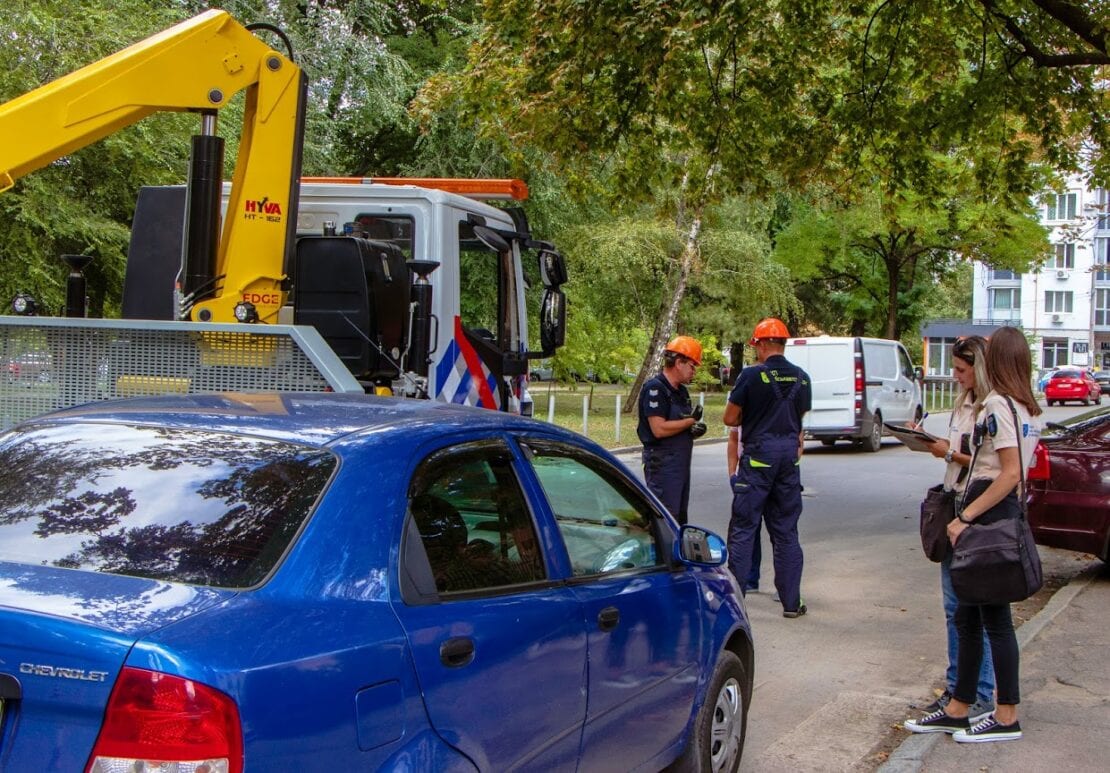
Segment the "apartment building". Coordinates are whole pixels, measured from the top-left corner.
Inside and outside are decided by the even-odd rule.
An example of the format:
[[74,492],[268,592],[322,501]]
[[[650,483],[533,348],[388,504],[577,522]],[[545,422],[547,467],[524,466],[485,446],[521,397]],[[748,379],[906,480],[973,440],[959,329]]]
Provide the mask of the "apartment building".
[[993,269],[985,264],[975,263],[972,320],[934,320],[923,324],[926,369],[929,376],[945,376],[951,373],[950,348],[957,337],[974,333],[986,335],[1003,324],[1021,327],[1033,340],[1034,367],[1042,369],[1067,365],[1110,370],[1110,261],[1107,254],[1110,243],[1110,189],[1088,189],[1080,178],[1070,178],[1065,192],[1045,194],[1040,207],[1042,223],[1048,228],[1052,253],[1040,269],[1024,273]]

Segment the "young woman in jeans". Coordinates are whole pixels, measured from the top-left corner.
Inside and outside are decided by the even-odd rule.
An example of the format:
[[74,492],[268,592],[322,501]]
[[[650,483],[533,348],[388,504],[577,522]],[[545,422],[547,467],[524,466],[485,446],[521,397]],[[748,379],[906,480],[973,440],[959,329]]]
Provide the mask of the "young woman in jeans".
[[[987,340],[976,335],[960,339],[952,348],[953,376],[960,388],[956,398],[946,438],[931,444],[930,452],[936,457],[944,459],[947,464],[943,483],[945,490],[963,493],[972,457],[970,443],[976,415],[981,406],[981,401],[991,389],[986,367]],[[958,657],[958,637],[955,621],[957,599],[952,586],[950,571],[951,553],[941,563],[941,583],[943,606],[946,618],[948,666],[946,672],[946,689],[940,697],[924,710],[927,715],[947,705],[956,687]],[[979,673],[976,699],[970,710],[970,721],[976,721],[994,710],[994,675],[988,640],[984,635],[983,658]]]
[[[976,521],[984,523],[1021,516],[1018,487],[1031,461],[1040,432],[1039,409],[1031,390],[1031,362],[1028,344],[1023,334],[1013,327],[1003,327],[992,334],[987,353],[987,374],[994,389],[984,399],[973,435],[973,446],[978,446],[968,483],[967,503],[948,527],[949,540],[956,546],[963,531]],[[913,732],[950,732],[957,742],[987,742],[1019,739],[1022,733],[1018,719],[1019,687],[1019,654],[1009,604],[970,605],[959,602],[955,615],[959,644],[957,681],[954,695],[945,707],[904,726]],[[976,698],[976,685],[982,657],[982,636],[985,629],[990,641],[997,687],[997,711],[971,726],[967,711]]]

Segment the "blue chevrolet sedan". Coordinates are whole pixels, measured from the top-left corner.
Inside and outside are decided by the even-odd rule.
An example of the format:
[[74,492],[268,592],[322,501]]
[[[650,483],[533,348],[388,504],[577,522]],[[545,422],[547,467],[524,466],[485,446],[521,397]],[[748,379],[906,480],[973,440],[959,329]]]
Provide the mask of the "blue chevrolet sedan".
[[696,527],[678,528],[648,491],[609,453],[573,433],[520,417],[427,402],[322,394],[248,395],[223,394],[99,403],[33,420],[0,435],[0,760],[11,771],[134,771],[156,769],[210,773],[291,770],[548,771],[737,770],[742,751],[754,669],[750,630],[718,536]]

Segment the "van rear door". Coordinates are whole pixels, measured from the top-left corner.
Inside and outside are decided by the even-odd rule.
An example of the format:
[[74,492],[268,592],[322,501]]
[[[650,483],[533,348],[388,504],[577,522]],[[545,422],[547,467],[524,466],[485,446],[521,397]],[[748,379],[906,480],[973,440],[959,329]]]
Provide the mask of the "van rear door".
[[853,432],[856,424],[854,412],[854,360],[851,339],[821,341],[814,338],[788,342],[785,356],[793,363],[805,370],[810,377],[812,386],[812,408],[803,419],[803,429],[815,435]]

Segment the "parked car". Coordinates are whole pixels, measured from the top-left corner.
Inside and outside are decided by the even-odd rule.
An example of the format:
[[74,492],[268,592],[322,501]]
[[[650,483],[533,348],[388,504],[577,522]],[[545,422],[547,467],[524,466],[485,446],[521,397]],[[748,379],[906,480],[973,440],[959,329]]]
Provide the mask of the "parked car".
[[1092,403],[1101,404],[1101,387],[1089,373],[1083,370],[1075,369],[1061,369],[1052,374],[1045,386],[1044,391],[1047,404],[1051,406],[1054,402],[1061,405],[1068,401],[1079,401],[1086,405]]
[[3,367],[5,377],[9,383],[19,383],[28,384],[49,382],[52,377],[53,364],[51,354],[46,351],[33,351],[20,354],[7,360]]
[[1101,394],[1110,394],[1110,370],[1104,370],[1093,373],[1093,377],[1100,386]]
[[1105,407],[1070,418],[1060,423],[1048,423],[1035,452],[1034,463],[1028,472],[1029,488],[1029,520],[1038,544],[1095,554],[1104,561],[1110,561],[1110,407]]
[[0,679],[5,769],[62,771],[172,768],[234,771],[411,769],[455,771],[643,769],[738,770],[754,676],[751,632],[721,538],[696,526],[679,527],[634,475],[597,444],[554,426],[496,412],[436,403],[333,394],[199,395],[102,402],[31,420],[0,435]]

